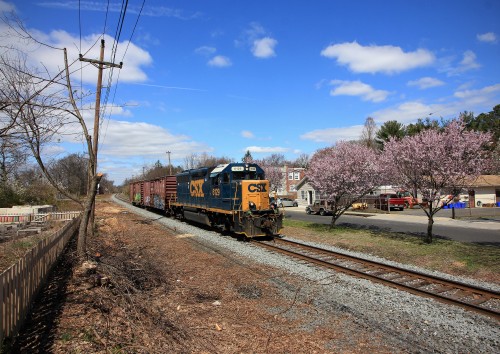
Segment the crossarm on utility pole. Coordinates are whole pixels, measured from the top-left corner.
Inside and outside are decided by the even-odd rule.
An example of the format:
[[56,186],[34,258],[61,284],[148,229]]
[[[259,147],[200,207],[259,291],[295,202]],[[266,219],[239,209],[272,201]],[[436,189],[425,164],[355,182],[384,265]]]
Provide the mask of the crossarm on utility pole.
[[110,67],[116,67],[121,69],[123,65],[123,62],[120,62],[120,64],[116,64],[109,62],[99,60],[91,59],[84,58],[82,54],[79,55],[79,60],[84,62],[88,62],[93,64],[104,65]]

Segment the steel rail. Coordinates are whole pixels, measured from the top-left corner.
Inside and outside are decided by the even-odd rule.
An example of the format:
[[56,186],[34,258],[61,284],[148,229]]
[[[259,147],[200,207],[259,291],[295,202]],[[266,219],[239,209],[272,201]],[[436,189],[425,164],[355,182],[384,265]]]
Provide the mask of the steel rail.
[[[497,309],[479,306],[491,300],[500,302],[500,293],[492,290],[423,273],[381,263],[305,244],[284,239],[276,239],[272,241],[256,241],[257,245],[298,258],[354,276],[382,283],[421,296],[432,298],[444,303],[458,305],[466,309],[481,313],[500,321],[500,313]],[[280,243],[316,253],[316,255],[310,255],[302,253],[298,250],[288,249],[279,246]],[[456,290],[464,293],[460,296],[445,294]],[[333,261],[318,258],[318,253],[321,253],[322,258],[329,257],[334,257]],[[430,286],[437,286],[436,290],[428,290],[424,288]],[[389,278],[384,278],[383,275],[394,274]],[[468,297],[473,299],[470,301],[464,301]],[[338,262],[350,262],[344,265]]]

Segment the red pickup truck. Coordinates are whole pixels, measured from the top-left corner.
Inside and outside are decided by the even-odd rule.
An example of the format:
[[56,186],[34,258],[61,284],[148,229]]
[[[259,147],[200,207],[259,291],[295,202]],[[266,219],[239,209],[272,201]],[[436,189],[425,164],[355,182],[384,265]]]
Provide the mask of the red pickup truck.
[[375,199],[375,207],[380,209],[383,210],[403,210],[405,206],[406,200],[405,198],[401,198],[396,194],[380,194],[379,198]]

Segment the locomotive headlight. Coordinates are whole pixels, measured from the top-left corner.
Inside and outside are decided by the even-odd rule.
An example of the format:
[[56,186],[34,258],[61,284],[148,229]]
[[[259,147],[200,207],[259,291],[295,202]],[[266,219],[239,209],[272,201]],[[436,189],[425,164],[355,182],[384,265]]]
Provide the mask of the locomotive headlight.
[[249,204],[249,209],[252,210],[256,210],[256,206],[254,202],[250,201]]

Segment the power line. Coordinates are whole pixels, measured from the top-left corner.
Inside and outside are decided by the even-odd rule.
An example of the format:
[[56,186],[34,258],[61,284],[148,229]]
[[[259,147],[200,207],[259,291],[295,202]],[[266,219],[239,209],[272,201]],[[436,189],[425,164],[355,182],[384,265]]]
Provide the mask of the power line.
[[[143,0],[140,10],[135,23],[132,31],[122,58],[122,63],[124,60],[127,52],[138,24],[140,18],[145,4],[145,0]],[[113,68],[111,68],[109,77],[108,81],[108,85],[106,93],[105,100],[104,110],[106,110],[109,97],[109,94],[112,82]],[[111,106],[114,106],[117,90],[120,75],[121,71],[119,71],[114,90]],[[109,110],[107,120],[107,124],[109,124],[109,118],[111,114],[111,110]],[[107,131],[107,126],[103,133],[106,134]]]
[[129,41],[128,40],[127,46],[122,59],[122,62],[127,52],[133,36],[135,32],[136,28],[140,18],[145,4],[145,0],[143,0],[139,13],[133,28]]
[[82,38],[81,21],[81,1],[79,0],[78,5],[78,12],[79,28],[80,44],[79,51],[81,54],[82,42]]
[[128,0],[122,0],[122,8],[121,8],[119,20],[117,24],[117,28],[115,32],[115,36],[114,37],[115,41],[112,48],[112,61],[116,60],[115,59],[117,48],[121,34],[128,4]]
[[107,3],[105,19],[103,30],[103,35],[102,35],[104,39],[104,37],[106,32],[107,22],[108,15],[109,9],[109,0],[107,2]]
[[[119,22],[118,20],[116,31],[115,30],[114,42],[112,46],[111,55],[111,62],[115,61],[117,49],[122,30],[128,4],[128,0],[125,2],[122,0],[122,5],[120,11]],[[108,100],[110,87],[111,85],[113,73],[113,69],[112,67],[109,73],[107,88],[104,103],[104,108],[106,105]]]
[[[80,109],[82,109],[83,105],[83,93],[82,95],[83,89],[83,62],[80,61]],[[80,42],[79,53],[81,53],[82,47],[82,37],[81,18],[81,1],[79,0],[78,4],[79,24],[79,30]]]

